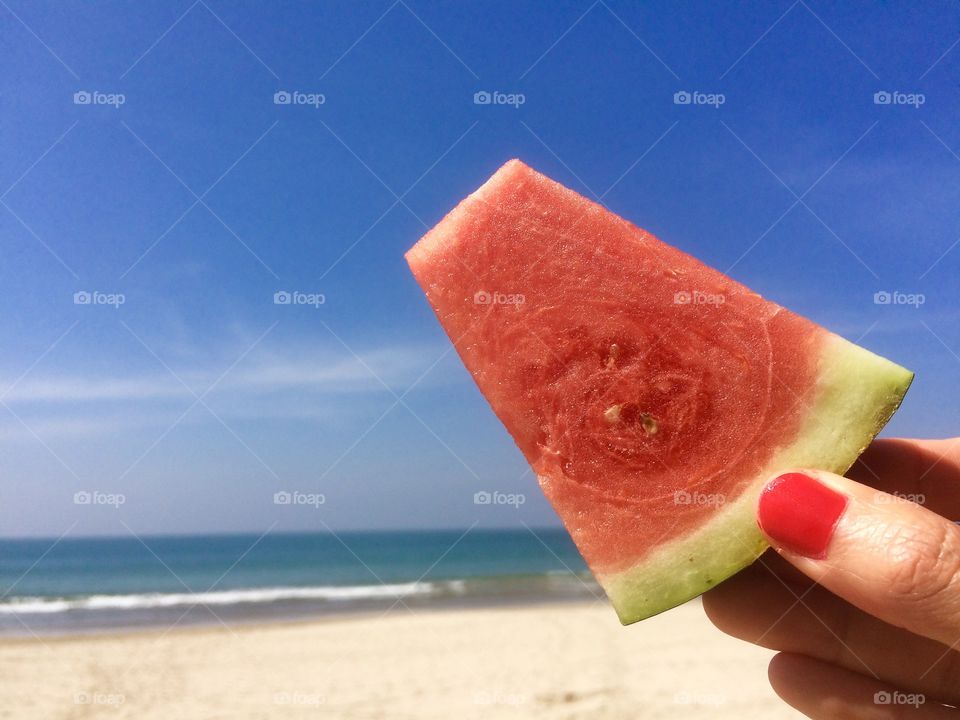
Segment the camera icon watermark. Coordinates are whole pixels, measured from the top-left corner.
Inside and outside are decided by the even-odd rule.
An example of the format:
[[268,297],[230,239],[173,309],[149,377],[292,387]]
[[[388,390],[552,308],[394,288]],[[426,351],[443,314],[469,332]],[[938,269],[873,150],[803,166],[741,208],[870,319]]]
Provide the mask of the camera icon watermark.
[[322,93],[307,93],[296,90],[291,91],[279,90],[273,94],[273,103],[276,105],[301,105],[310,106],[317,109],[326,103],[326,96]]
[[882,290],[874,293],[872,302],[876,305],[910,306],[917,309],[926,302],[926,296],[922,293],[906,293],[898,290],[890,291]]
[[501,105],[510,106],[517,109],[526,102],[526,96],[522,93],[506,93],[499,91],[484,91],[476,91],[473,96],[473,103],[476,105]]
[[907,93],[899,91],[884,91],[876,91],[873,96],[873,104],[878,105],[911,106],[916,109],[925,104],[926,98],[924,93]]
[[117,309],[126,302],[126,296],[122,293],[106,293],[98,291],[83,291],[78,291],[73,294],[73,304],[78,305],[96,305],[109,306]]
[[126,98],[124,94],[120,93],[106,93],[98,91],[92,91],[80,90],[73,93],[73,104],[78,105],[102,105],[111,106],[117,109],[126,102]]
[[323,293],[307,293],[295,290],[291,291],[280,290],[275,292],[273,296],[273,304],[278,305],[310,306],[316,309],[325,304],[327,299]]
[[724,93],[707,93],[695,90],[693,91],[680,90],[673,94],[673,104],[678,105],[688,105],[709,106],[717,109],[727,101]]

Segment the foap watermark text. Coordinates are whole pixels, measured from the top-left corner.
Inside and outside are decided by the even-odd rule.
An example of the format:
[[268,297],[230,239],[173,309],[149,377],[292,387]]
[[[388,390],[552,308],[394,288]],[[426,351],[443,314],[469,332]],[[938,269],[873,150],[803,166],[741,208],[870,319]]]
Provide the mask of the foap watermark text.
[[295,490],[289,491],[283,491],[274,492],[273,499],[274,505],[299,506],[307,506],[317,508],[326,503],[326,498],[324,494],[320,493],[307,493]]
[[474,295],[474,303],[478,305],[520,305],[524,304],[526,300],[524,294],[514,293],[507,293],[496,291],[492,291],[479,290]]
[[507,93],[495,90],[493,91],[479,91],[474,93],[473,98],[474,105],[501,105],[510,106],[517,109],[526,102],[525,94],[519,93]]
[[299,691],[282,691],[274,694],[273,699],[274,704],[279,705],[309,707],[318,707],[326,704],[326,696],[319,693],[310,693]]
[[75,705],[94,705],[116,707],[123,705],[126,701],[125,695],[120,693],[90,692],[76,692],[73,699]]
[[874,500],[877,504],[884,505],[890,505],[906,503],[911,503],[921,505],[925,505],[926,501],[926,495],[922,493],[905,493],[897,492],[891,493],[877,492]]
[[78,105],[104,105],[113,107],[117,109],[126,102],[126,96],[122,93],[105,93],[97,90],[91,91],[81,90],[73,93],[73,104]]
[[126,296],[122,293],[106,293],[99,291],[78,291],[73,294],[73,304],[78,305],[111,306],[117,309],[126,302]]
[[297,90],[290,91],[280,90],[273,94],[273,104],[278,105],[311,106],[316,109],[327,102],[324,93],[307,93]]
[[877,691],[874,695],[874,703],[877,705],[909,705],[917,708],[925,703],[926,699],[924,694],[918,693],[907,693],[900,691],[889,691],[883,690]]
[[926,302],[926,296],[922,293],[906,293],[898,290],[890,291],[882,290],[874,293],[873,298],[874,305],[904,305],[918,308]]
[[725,503],[725,496],[721,493],[705,493],[697,491],[678,490],[674,492],[674,504],[679,505],[694,505],[720,507]]
[[718,293],[709,293],[697,290],[690,291],[678,291],[674,293],[673,303],[677,305],[722,305],[725,301],[725,295]]
[[90,491],[82,490],[74,493],[73,498],[74,505],[106,506],[118,508],[126,503],[126,496],[121,493],[108,493],[94,490]]
[[276,305],[293,305],[298,306],[302,305],[309,306],[316,308],[326,303],[326,296],[322,293],[308,293],[295,290],[291,291],[280,290],[274,293],[272,302]]
[[910,106],[917,109],[925,103],[926,99],[924,93],[907,93],[899,91],[884,91],[876,91],[873,96],[873,101],[875,105],[883,105]]
[[722,93],[707,93],[695,90],[691,91],[680,90],[674,93],[672,102],[676,105],[685,105],[708,106],[717,109],[726,102],[726,96]]
[[478,491],[473,496],[473,501],[475,505],[487,505],[500,506],[504,505],[518,508],[526,502],[526,496],[521,493],[506,493],[499,491]]

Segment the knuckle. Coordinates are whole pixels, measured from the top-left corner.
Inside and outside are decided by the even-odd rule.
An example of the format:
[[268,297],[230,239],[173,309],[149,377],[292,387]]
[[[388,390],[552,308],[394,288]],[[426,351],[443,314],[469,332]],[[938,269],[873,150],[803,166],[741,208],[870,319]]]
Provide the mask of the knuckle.
[[899,523],[889,531],[886,541],[887,573],[887,585],[889,594],[896,600],[913,604],[924,604],[953,588],[960,568],[960,536],[956,527],[938,519],[915,523]]

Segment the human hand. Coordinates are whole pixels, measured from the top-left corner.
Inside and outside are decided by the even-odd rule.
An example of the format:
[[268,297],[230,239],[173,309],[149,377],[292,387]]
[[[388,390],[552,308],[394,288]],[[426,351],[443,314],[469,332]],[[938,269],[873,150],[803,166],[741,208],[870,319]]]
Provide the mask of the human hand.
[[788,703],[812,718],[959,718],[960,711],[945,705],[960,705],[960,605],[960,527],[949,518],[960,518],[960,440],[890,440],[875,441],[849,473],[853,480],[820,471],[782,475],[765,486],[758,506],[758,521],[773,548],[755,564],[704,595],[703,605],[711,622],[728,634],[780,652],[770,662],[769,678],[774,690]]

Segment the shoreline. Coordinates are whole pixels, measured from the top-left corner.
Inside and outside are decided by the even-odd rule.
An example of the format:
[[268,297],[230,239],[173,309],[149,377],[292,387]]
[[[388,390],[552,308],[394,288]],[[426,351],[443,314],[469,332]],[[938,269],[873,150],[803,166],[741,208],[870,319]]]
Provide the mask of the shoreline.
[[19,596],[0,603],[0,638],[34,634],[45,636],[80,634],[167,627],[172,624],[193,625],[228,624],[245,625],[287,620],[386,612],[394,608],[425,609],[480,608],[605,599],[602,590],[591,577],[572,573],[549,572],[528,574],[511,574],[437,578],[356,585],[317,585],[257,586],[198,592],[145,592],[121,594],[95,593],[73,596]]
[[[366,622],[392,618],[398,615],[411,615],[406,609],[400,607],[385,612],[374,610],[348,610],[302,617],[276,617],[272,619],[242,621],[225,626],[215,620],[206,623],[178,624],[172,628],[163,625],[136,627],[118,627],[96,630],[49,635],[24,633],[19,635],[0,635],[0,646],[8,646],[17,644],[30,645],[42,642],[49,644],[135,639],[148,640],[161,636],[174,638],[184,635],[221,635],[236,631],[270,630],[276,628],[292,629],[355,622]],[[526,603],[511,603],[469,606],[435,606],[414,610],[416,616],[424,616],[479,612],[548,611],[558,606],[564,608],[586,608],[601,607],[601,601],[572,600],[543,600]],[[605,599],[602,605],[614,613]]]
[[[392,607],[348,607],[295,614],[266,614],[239,618],[227,623],[213,616],[206,620],[180,621],[167,633],[217,631],[229,632],[228,628],[243,629],[296,625],[307,625],[376,619],[412,612],[416,614],[440,614],[476,611],[503,611],[552,608],[556,606],[589,607],[594,605],[607,607],[613,612],[607,599],[602,596],[596,599],[579,597],[495,598],[454,598],[417,604],[409,602]],[[42,641],[50,642],[117,637],[148,636],[164,631],[171,624],[158,621],[150,624],[130,625],[108,625],[69,629],[62,632],[54,629],[26,630],[19,623],[12,632],[0,632],[0,646],[20,641],[27,643]]]

